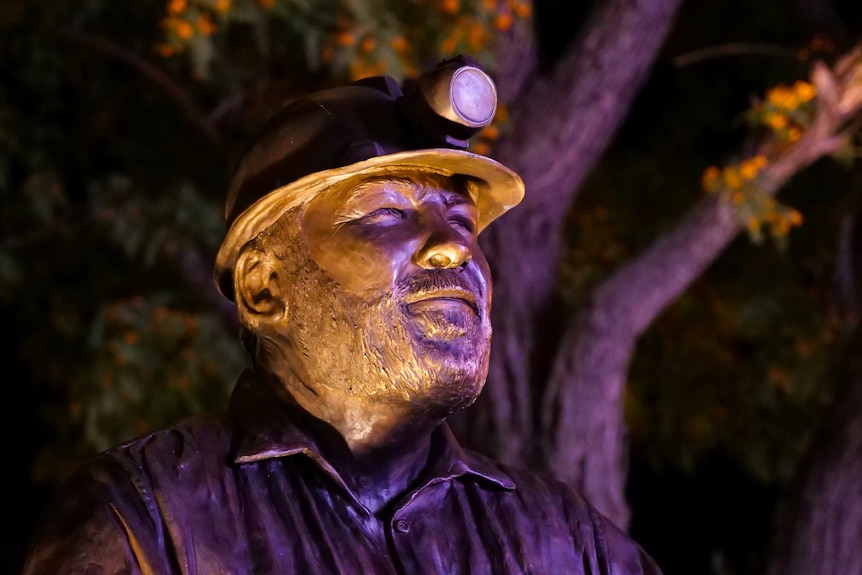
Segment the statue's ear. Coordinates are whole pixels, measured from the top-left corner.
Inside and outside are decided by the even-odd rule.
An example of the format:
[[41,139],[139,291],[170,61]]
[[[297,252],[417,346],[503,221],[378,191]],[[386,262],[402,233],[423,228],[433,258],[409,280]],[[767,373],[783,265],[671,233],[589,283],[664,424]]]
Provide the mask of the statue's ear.
[[284,278],[279,278],[280,267],[276,258],[268,252],[251,248],[245,250],[240,254],[234,270],[234,281],[237,305],[241,320],[245,323],[254,324],[261,322],[281,321],[286,315],[287,303],[281,285]]

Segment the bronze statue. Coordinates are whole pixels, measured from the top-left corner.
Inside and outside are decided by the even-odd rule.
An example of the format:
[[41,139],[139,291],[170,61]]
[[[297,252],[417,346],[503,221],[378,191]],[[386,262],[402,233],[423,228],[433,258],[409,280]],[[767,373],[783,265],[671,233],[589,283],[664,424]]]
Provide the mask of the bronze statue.
[[216,280],[222,293],[236,304],[252,366],[240,377],[225,413],[197,417],[115,447],[87,462],[68,480],[33,541],[24,574],[420,574],[660,574],[645,552],[567,486],[503,465],[460,448],[444,421],[448,415],[473,403],[485,384],[490,346],[491,274],[476,237],[488,224],[519,202],[525,190],[519,176],[494,160],[466,151],[469,138],[492,120],[497,100],[492,81],[472,59],[458,56],[402,86],[383,76],[309,95],[277,112],[242,158],[230,186],[226,212],[229,229],[216,259]]

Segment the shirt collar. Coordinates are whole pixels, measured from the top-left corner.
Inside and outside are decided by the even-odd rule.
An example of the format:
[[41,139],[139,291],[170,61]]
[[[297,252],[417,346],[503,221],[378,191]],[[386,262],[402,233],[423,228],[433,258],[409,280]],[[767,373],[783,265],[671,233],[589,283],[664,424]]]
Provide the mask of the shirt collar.
[[[306,422],[310,416],[297,407],[278,398],[267,383],[249,371],[245,371],[241,376],[230,399],[228,413],[237,428],[237,439],[233,456],[235,463],[244,464],[279,457],[285,457],[301,454],[306,455],[355,498],[353,492],[327,458],[318,440],[319,433],[309,427]],[[491,486],[506,490],[513,490],[515,486],[511,478],[489,459],[463,449],[458,443],[447,424],[443,423],[432,433],[432,461],[427,474],[416,494],[425,486],[463,476],[486,482]]]

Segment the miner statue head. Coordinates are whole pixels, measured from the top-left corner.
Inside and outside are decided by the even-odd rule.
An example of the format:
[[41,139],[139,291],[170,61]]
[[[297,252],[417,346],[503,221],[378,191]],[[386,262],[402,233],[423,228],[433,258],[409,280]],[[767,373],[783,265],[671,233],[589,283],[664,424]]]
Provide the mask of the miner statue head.
[[461,57],[446,61],[403,88],[387,77],[375,77],[296,100],[274,116],[241,160],[230,185],[226,213],[229,229],[217,257],[217,282],[223,294],[236,302],[245,342],[256,367],[275,385],[276,393],[337,430],[355,455],[406,445],[424,436],[449,414],[474,402],[486,379],[490,346],[491,275],[476,237],[491,222],[519,202],[525,192],[521,179],[512,171],[490,158],[467,151],[469,138],[492,121],[497,103],[494,83],[474,61]]

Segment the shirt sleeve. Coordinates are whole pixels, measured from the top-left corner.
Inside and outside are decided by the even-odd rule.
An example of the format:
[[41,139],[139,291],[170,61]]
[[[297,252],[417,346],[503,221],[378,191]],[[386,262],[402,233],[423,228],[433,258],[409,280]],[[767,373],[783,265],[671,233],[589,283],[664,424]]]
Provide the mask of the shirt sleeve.
[[162,564],[164,538],[156,514],[152,513],[153,502],[144,484],[132,476],[120,463],[105,456],[100,456],[84,465],[65,482],[44,514],[31,539],[21,575],[55,575],[61,573],[69,575],[144,575],[156,573],[171,573],[169,566]]

